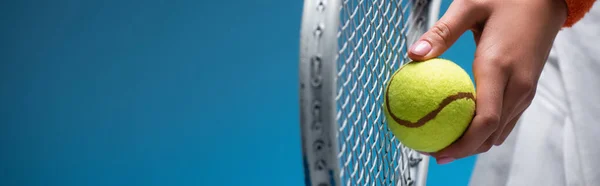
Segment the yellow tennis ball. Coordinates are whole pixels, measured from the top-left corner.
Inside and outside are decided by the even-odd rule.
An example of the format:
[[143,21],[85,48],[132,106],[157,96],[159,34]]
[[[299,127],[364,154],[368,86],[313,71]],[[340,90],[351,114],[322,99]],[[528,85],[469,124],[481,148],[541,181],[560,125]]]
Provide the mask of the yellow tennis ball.
[[470,77],[465,70],[451,61],[438,58],[418,62],[410,62],[403,66],[393,74],[387,84],[384,96],[384,108],[388,126],[397,139],[407,147],[421,152],[436,152],[448,146],[460,137],[468,127],[474,115],[475,109],[475,89]]

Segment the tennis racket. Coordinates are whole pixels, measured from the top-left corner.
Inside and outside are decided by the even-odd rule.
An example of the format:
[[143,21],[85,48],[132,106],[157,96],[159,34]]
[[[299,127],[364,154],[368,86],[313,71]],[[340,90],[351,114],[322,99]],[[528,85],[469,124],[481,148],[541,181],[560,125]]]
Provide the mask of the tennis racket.
[[303,10],[301,30],[299,76],[300,74],[300,117],[305,176],[306,185],[319,186],[361,186],[365,185],[382,186],[424,186],[427,174],[428,158],[402,145],[387,128],[382,106],[384,86],[394,71],[409,60],[407,56],[409,45],[415,42],[438,18],[441,0],[305,0]]

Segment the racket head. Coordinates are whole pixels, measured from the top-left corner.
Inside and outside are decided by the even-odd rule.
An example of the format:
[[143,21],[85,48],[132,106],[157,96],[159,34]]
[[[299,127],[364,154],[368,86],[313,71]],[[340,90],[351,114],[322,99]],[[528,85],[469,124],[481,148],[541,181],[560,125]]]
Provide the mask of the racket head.
[[425,186],[429,158],[403,146],[387,128],[381,105],[384,85],[394,71],[409,60],[407,54],[409,45],[415,42],[439,17],[440,0],[305,0],[304,4],[301,28],[299,76],[300,82],[300,119],[305,176],[306,185],[325,186],[350,185],[408,185]]

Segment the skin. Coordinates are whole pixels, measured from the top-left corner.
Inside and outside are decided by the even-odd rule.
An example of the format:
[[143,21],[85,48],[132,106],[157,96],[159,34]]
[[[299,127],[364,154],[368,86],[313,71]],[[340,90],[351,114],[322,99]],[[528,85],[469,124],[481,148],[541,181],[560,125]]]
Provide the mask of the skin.
[[462,137],[446,148],[438,152],[429,154],[437,159],[438,164],[445,164],[454,160],[486,152],[495,145],[501,145],[512,130],[522,113],[530,104],[535,94],[537,83],[552,46],[554,40],[565,21],[567,16],[567,8],[564,0],[455,0],[441,19],[412,46],[408,56],[414,60],[425,60],[440,56],[444,52],[465,32],[469,30],[473,32],[476,48],[473,66],[477,94],[476,107],[476,113],[469,127]]

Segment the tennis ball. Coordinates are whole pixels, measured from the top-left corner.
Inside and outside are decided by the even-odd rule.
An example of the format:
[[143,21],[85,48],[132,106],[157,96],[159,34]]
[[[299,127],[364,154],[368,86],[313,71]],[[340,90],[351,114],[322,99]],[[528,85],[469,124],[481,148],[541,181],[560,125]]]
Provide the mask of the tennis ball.
[[400,142],[409,148],[423,152],[436,152],[448,146],[460,137],[468,127],[474,115],[475,109],[475,89],[470,77],[466,71],[452,61],[438,58],[418,62],[414,61],[407,63],[394,73],[386,86],[384,97],[384,109],[388,127]]

